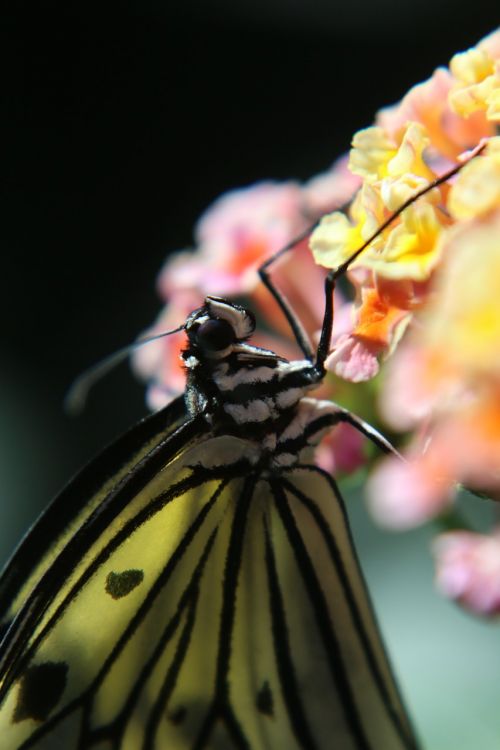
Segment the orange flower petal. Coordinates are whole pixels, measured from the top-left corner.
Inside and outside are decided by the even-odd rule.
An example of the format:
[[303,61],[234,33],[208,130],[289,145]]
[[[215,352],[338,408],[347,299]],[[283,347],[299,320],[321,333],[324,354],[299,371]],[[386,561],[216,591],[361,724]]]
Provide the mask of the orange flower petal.
[[393,332],[396,327],[407,315],[407,311],[391,306],[383,299],[379,295],[377,289],[364,289],[362,292],[362,303],[358,313],[358,321],[353,333],[354,336],[378,346],[382,349],[387,348],[390,344]]

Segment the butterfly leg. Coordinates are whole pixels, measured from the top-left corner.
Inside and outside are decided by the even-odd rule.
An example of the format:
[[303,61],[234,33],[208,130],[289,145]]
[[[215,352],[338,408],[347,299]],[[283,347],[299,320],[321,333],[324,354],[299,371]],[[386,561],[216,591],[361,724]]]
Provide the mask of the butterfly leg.
[[298,344],[306,359],[315,363],[318,374],[318,381],[324,377],[325,373],[324,362],[329,352],[333,323],[333,298],[336,279],[344,273],[346,269],[344,266],[331,270],[325,278],[324,286],[325,300],[325,306],[321,331],[320,339],[316,352],[312,348],[309,338],[286,297],[273,282],[268,270],[273,263],[292,249],[298,244],[309,236],[319,223],[319,220],[300,235],[267,259],[258,269],[258,274],[264,285],[275,299],[283,313]]
[[391,443],[377,430],[363,419],[349,411],[337,405],[337,410],[334,419],[335,424],[342,422],[350,424],[352,426],[366,437],[384,453],[394,455],[404,461],[403,457]]
[[275,285],[267,269],[279,258],[291,250],[298,244],[309,236],[319,222],[317,222],[295,238],[289,243],[271,256],[258,268],[258,275],[265,286],[274,298],[282,311],[287,321],[299,347],[307,360],[314,361],[314,352],[308,336],[285,296]]

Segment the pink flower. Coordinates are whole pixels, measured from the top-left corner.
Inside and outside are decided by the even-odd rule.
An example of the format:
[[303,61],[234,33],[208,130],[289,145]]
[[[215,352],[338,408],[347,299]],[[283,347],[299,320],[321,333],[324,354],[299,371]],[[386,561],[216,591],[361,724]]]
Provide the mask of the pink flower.
[[436,461],[448,465],[456,482],[494,493],[500,488],[500,392],[495,394],[469,394],[469,401],[452,413],[443,415],[433,430],[431,447]]
[[379,349],[371,346],[362,341],[358,340],[353,336],[344,334],[336,341],[334,349],[327,358],[325,363],[326,369],[334,373],[344,379],[356,383],[371,379],[379,372],[379,365],[377,357]]
[[454,483],[453,478],[444,466],[429,468],[422,465],[430,461],[434,464],[431,450],[423,459],[407,462],[393,456],[383,459],[375,469],[367,483],[367,493],[369,505],[375,518],[386,527],[394,529],[406,529],[423,523],[446,509],[452,500],[454,493]]
[[364,449],[366,439],[350,425],[341,423],[332,431],[327,434],[316,449],[316,461],[320,467],[337,477],[340,473],[352,473],[366,463],[366,457]]
[[425,127],[430,139],[431,147],[428,157],[432,163],[433,168],[446,169],[446,164],[452,163],[465,150],[472,147],[483,138],[493,135],[495,129],[487,121],[483,113],[476,113],[468,118],[464,118],[451,111],[448,100],[455,79],[447,69],[438,68],[428,80],[413,87],[398,104],[381,110],[377,115],[376,123],[385,129],[390,135],[395,136],[404,129],[409,121],[418,122]]
[[[397,351],[388,367],[381,400],[383,414],[393,428],[416,430],[406,453],[411,463],[412,490],[403,502],[415,505],[415,519],[420,518],[422,508],[440,510],[441,506],[436,496],[442,481],[443,503],[447,503],[449,484],[453,482],[495,493],[500,489],[500,317],[499,311],[500,271],[498,240],[500,229],[500,209],[473,218],[450,231],[443,245],[444,260],[431,288],[428,301],[418,318],[408,339]],[[379,476],[378,491],[390,494],[393,477],[391,473]]]
[[[496,494],[500,486],[500,393],[490,393],[465,391],[456,380],[450,379],[449,389],[426,393],[424,375],[419,385],[419,372],[423,371],[418,358],[405,357],[402,361],[398,355],[397,369],[407,364],[406,379],[402,371],[399,390],[394,377],[390,382],[394,390],[392,396],[389,386],[384,397],[386,408],[390,405],[390,413],[394,416],[392,424],[401,428],[413,425],[418,427],[406,452],[407,463],[398,462],[394,459],[387,459],[376,469],[371,481],[370,494],[375,515],[385,524],[391,526],[418,524],[442,512],[449,504],[455,485],[459,484]],[[405,355],[416,353],[408,348]]]
[[302,200],[300,188],[295,182],[284,183],[264,182],[252,186],[229,192],[220,197],[201,217],[195,229],[196,252],[183,252],[168,260],[159,278],[159,290],[163,299],[168,299],[180,289],[196,289],[203,294],[234,295],[249,294],[259,282],[256,270],[262,262],[297,236],[307,225],[302,213]]
[[464,531],[456,531],[443,534],[436,539],[433,546],[436,566],[436,583],[439,590],[448,598],[456,601],[475,614],[491,616],[500,614],[500,531],[496,530],[490,535],[486,535]]
[[460,381],[445,360],[431,362],[424,352],[410,340],[406,340],[401,345],[390,362],[386,366],[385,377],[379,400],[380,411],[385,421],[395,430],[402,431],[413,429],[424,422],[438,409],[448,404],[455,404],[462,388]]
[[[334,346],[325,363],[326,369],[351,382],[361,382],[373,378],[379,371],[378,355],[389,353],[402,334],[410,318],[408,309],[404,309],[401,305],[411,306],[404,293],[411,282],[404,280],[400,282],[385,281],[385,287],[381,284],[377,287],[361,286],[358,293],[360,304],[354,309],[349,305],[343,306],[350,310],[352,323],[350,329],[333,338]],[[392,303],[389,289],[396,303]],[[334,334],[338,331],[337,327]]]

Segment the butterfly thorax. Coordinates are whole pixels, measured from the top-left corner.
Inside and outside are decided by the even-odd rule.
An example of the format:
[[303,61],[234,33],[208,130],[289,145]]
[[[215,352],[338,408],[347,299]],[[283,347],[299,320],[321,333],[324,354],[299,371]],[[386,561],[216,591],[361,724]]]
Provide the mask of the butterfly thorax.
[[320,377],[314,363],[307,360],[289,361],[268,350],[254,346],[246,340],[253,330],[254,322],[249,311],[219,298],[207,298],[205,305],[190,316],[187,326],[188,344],[182,355],[187,373],[186,403],[190,415],[203,414],[211,427],[214,435],[231,435],[258,446],[259,463],[275,466],[291,465],[299,460],[302,451],[317,443],[323,427],[321,418],[336,409],[332,403],[305,397],[307,392],[317,387]]

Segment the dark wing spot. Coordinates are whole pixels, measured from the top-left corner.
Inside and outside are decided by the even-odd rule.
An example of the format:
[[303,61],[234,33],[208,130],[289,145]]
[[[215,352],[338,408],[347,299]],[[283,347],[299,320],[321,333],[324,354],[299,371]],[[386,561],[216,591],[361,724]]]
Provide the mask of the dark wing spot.
[[13,722],[19,722],[28,718],[38,721],[44,721],[60,700],[66,684],[68,665],[64,662],[46,662],[29,667],[21,678],[18,698],[13,717]]
[[112,598],[117,599],[121,598],[127,595],[143,581],[144,575],[143,570],[131,569],[120,573],[112,572],[107,575],[105,590]]
[[187,712],[185,707],[181,706],[172,713],[168,715],[169,720],[175,725],[179,725],[183,722]]
[[273,698],[271,690],[268,681],[265,681],[257,694],[256,702],[257,708],[260,712],[267,715],[272,716],[274,711]]

